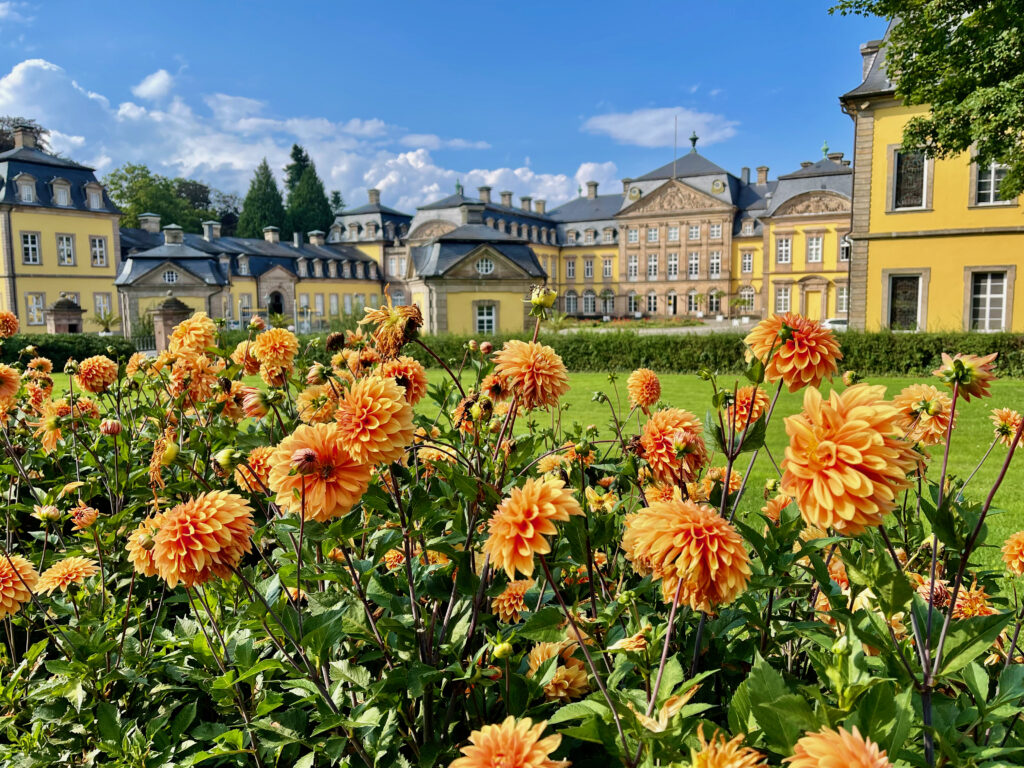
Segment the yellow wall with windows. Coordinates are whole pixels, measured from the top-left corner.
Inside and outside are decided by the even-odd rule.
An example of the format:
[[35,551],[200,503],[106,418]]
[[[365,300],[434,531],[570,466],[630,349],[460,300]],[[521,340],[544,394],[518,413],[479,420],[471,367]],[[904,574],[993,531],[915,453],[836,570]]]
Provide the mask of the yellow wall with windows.
[[[731,274],[735,282],[745,283],[755,280],[761,281],[763,271],[763,240],[761,236],[742,237],[738,236],[732,239]],[[753,257],[753,270],[749,273],[742,273],[742,257],[743,253],[751,253]]]
[[517,292],[447,292],[447,326],[450,333],[475,334],[475,319],[473,302],[486,299],[498,306],[497,327],[498,332],[518,332],[523,330],[524,302],[527,298],[525,294]]
[[[561,249],[559,259],[558,283],[567,289],[573,287],[581,287],[585,284],[594,283],[591,287],[595,287],[602,283],[611,283],[619,280],[619,250],[617,245],[567,246]],[[584,262],[586,258],[594,258],[594,276],[591,281],[584,278]],[[603,265],[605,259],[610,259],[612,264],[612,277],[604,278]],[[571,260],[575,260],[575,278],[568,277],[567,270],[567,263]]]

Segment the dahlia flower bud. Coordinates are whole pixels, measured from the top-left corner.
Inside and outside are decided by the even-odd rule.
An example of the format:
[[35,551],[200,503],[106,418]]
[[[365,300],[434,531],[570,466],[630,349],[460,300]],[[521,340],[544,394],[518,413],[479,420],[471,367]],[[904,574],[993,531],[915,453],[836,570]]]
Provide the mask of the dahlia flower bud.
[[307,384],[314,385],[321,385],[327,382],[326,367],[321,363],[317,362],[312,365],[307,373],[306,380]]
[[56,522],[60,520],[61,515],[58,509],[52,505],[46,505],[42,506],[35,506],[34,509],[33,516],[45,523]]
[[483,417],[483,409],[479,403],[474,403],[470,410],[470,415],[474,421],[480,421]]
[[262,331],[266,328],[266,324],[262,317],[255,315],[250,320],[248,327],[250,331]]
[[115,419],[105,419],[101,421],[99,429],[102,434],[108,436],[114,436],[118,435],[122,432],[123,426],[121,422]]
[[480,344],[480,350],[482,354],[487,355],[491,354],[494,348],[492,343],[488,341],[485,341]]
[[767,499],[767,494],[771,494],[773,495],[777,493],[779,488],[779,482],[777,478],[771,478],[765,481],[764,488]]
[[472,339],[468,341],[468,347],[470,351],[476,351],[478,348],[478,344],[476,340]]
[[150,533],[144,533],[138,537],[139,546],[144,550],[149,551],[153,549],[155,545],[155,537]]
[[531,293],[531,297],[530,301],[533,306],[545,309],[549,309],[553,307],[557,297],[557,292],[551,289],[540,286],[534,286]]
[[505,641],[496,644],[493,649],[492,653],[492,657],[499,660],[504,659],[510,656],[514,653],[514,648],[510,642]]
[[481,418],[485,420],[489,419],[493,412],[493,402],[488,396],[483,396],[478,400],[478,404],[481,410]]
[[23,354],[30,357],[37,357],[37,347],[34,345],[29,345],[23,348],[22,353]]
[[316,470],[317,458],[315,451],[310,448],[300,448],[292,454],[290,462],[297,472],[304,475],[311,474]]
[[161,464],[166,467],[174,463],[179,453],[179,449],[177,444],[173,442],[168,442],[166,446],[161,460]]
[[501,419],[494,418],[490,421],[488,429],[490,433],[495,434],[499,433],[501,429],[502,425]]
[[73,358],[69,358],[66,362],[64,368],[64,373],[70,375],[76,374],[78,372],[79,366],[77,362]]
[[217,466],[221,470],[227,475],[233,472],[238,458],[234,449],[230,448],[223,448],[214,455],[214,461]]
[[842,381],[845,386],[852,386],[861,381],[863,377],[858,372],[851,370],[846,370],[842,376]]
[[341,563],[345,562],[344,554],[342,550],[338,547],[333,547],[327,554],[327,558],[332,561],[337,563]]

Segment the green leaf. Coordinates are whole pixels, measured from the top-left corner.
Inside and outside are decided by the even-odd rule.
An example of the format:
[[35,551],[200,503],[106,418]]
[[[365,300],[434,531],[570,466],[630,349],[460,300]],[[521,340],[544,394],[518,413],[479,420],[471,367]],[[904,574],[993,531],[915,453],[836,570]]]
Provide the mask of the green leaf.
[[939,675],[948,675],[967,666],[976,658],[987,651],[1004,628],[1014,618],[1013,613],[1008,613],[960,620],[952,625],[948,635]]
[[590,700],[584,700],[567,704],[556,711],[548,720],[548,724],[555,724],[570,720],[580,719],[595,715],[604,720],[610,718],[610,711],[606,704]]
[[293,768],[313,768],[315,757],[315,752],[309,752],[293,763]]
[[120,718],[119,713],[116,707],[108,702],[100,701],[97,706],[96,716],[97,728],[101,739],[119,745],[121,742],[121,731],[119,723]]
[[806,731],[815,729],[815,718],[806,699],[802,696],[795,694],[787,694],[768,702],[755,703],[753,707],[754,716],[765,735],[766,743],[776,751],[787,754],[791,752],[796,742]]
[[530,616],[519,629],[517,635],[538,642],[555,642],[563,637],[564,631],[561,627],[563,616],[559,608],[554,606],[547,606]]

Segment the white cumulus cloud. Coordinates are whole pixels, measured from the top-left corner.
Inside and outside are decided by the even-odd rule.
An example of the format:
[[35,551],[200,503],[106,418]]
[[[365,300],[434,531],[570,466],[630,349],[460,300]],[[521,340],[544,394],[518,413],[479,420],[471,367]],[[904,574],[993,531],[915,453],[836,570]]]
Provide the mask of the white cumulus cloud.
[[719,114],[697,111],[682,107],[642,108],[626,113],[611,113],[593,116],[584,121],[582,128],[585,132],[609,136],[619,143],[652,148],[673,146],[675,119],[678,116],[678,134],[680,142],[684,142],[691,132],[696,132],[702,144],[713,144],[730,138],[735,135],[739,123]]
[[173,77],[164,69],[160,69],[147,76],[135,86],[131,88],[132,93],[138,98],[150,100],[158,100],[163,98],[168,95],[173,87],[174,81]]

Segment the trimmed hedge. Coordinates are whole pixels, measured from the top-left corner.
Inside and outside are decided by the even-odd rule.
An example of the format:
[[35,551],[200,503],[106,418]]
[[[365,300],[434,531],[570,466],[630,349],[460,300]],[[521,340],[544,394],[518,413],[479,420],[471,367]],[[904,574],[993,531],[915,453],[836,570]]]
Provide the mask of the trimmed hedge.
[[[106,355],[115,359],[119,358],[126,359],[135,352],[136,348],[132,341],[119,335],[105,337],[89,334],[16,334],[3,341],[0,351],[0,362],[9,363],[17,361],[22,350],[29,345],[34,345],[39,355],[52,361],[55,371],[61,371],[68,358],[78,361],[96,355]],[[114,349],[112,354],[108,348]]]

